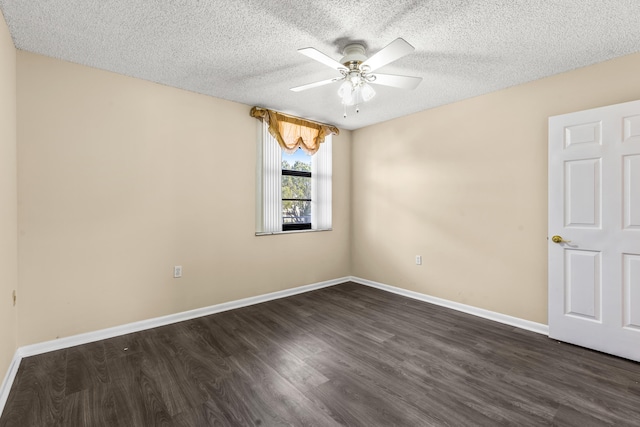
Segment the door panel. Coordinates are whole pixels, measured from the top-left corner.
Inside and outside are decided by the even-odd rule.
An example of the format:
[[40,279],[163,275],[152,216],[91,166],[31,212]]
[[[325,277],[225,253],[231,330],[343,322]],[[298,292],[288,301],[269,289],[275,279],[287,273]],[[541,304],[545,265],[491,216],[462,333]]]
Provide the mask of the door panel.
[[636,255],[624,254],[623,259],[624,285],[623,301],[624,315],[624,327],[640,330],[640,256]]
[[565,222],[565,226],[570,227],[587,227],[600,228],[601,181],[600,176],[601,163],[600,159],[586,159],[584,160],[576,160],[565,162],[565,179],[566,187],[565,194],[567,206],[565,213],[566,218]]
[[640,229],[640,155],[628,155],[624,157],[623,167],[624,169],[624,198],[623,202],[624,220],[624,225],[625,229]]
[[578,145],[601,145],[601,122],[594,122],[592,123],[578,124],[571,126],[565,127],[565,148]]
[[570,250],[565,250],[565,299],[566,305],[565,310],[565,314],[584,318],[596,321],[601,321],[601,303],[601,260],[600,253],[592,251]]
[[632,116],[628,116],[623,119],[623,129],[624,133],[623,142],[629,142],[635,139],[635,140],[640,139],[640,115],[636,115]]
[[564,239],[559,243],[549,242],[549,337],[640,361],[640,101],[626,103],[549,118],[549,237],[557,235]]

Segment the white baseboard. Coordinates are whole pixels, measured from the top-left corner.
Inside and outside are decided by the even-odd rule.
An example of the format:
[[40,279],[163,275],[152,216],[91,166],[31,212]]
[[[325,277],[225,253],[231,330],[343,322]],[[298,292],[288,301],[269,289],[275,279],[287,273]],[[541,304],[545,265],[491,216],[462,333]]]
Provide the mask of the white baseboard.
[[166,325],[265,302],[332,286],[349,281],[390,292],[414,299],[445,307],[541,334],[548,335],[548,325],[537,323],[459,303],[403,289],[357,277],[349,276],[252,297],[160,317],[140,321],[105,329],[25,346],[18,348],[3,382],[0,386],[0,415],[3,410],[22,358],[71,347]]
[[25,346],[18,349],[22,357],[26,357],[66,348],[145,330],[167,325],[226,311],[287,297],[339,284],[348,281],[348,277],[341,278],[293,288],[275,292],[233,301],[150,319],[140,321],[105,329]]
[[1,415],[9,395],[12,386],[16,376],[22,357],[20,356],[18,351],[16,351],[10,365],[8,370],[0,387],[0,415]]
[[336,279],[298,287],[215,305],[131,323],[114,327],[20,347],[16,351],[9,369],[0,388],[0,415],[3,410],[22,358],[71,347],[162,326],[230,310],[274,300],[332,286],[349,281],[349,277]]
[[350,280],[356,283],[372,287],[421,301],[430,303],[473,315],[530,331],[545,335],[549,333],[548,326],[543,324],[522,319],[464,304],[431,296],[417,292],[411,291],[377,282],[352,276]]

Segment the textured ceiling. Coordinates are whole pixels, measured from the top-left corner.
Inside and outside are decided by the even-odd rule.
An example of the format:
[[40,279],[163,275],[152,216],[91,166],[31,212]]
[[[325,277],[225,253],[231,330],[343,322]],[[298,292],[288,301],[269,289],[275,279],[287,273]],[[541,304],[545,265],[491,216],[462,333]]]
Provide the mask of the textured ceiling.
[[[333,124],[346,129],[354,129],[624,55],[640,51],[640,3],[636,0],[481,0],[363,1],[322,0],[318,1],[212,0],[0,0],[0,5],[17,48],[81,64],[250,105],[258,105]],[[337,72],[298,53],[299,48],[314,47],[339,61],[345,44],[363,40],[370,56],[398,37],[402,37],[417,49],[414,53],[378,70],[383,73],[418,76],[424,79],[414,91],[375,86],[378,95],[356,114],[351,110],[346,120],[337,93],[338,83],[294,94],[288,88],[338,76]]]

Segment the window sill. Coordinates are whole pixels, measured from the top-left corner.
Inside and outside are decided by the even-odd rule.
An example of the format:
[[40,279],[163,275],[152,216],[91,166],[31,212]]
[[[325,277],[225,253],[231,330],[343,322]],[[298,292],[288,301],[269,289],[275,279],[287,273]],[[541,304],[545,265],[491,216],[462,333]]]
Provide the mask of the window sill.
[[296,230],[287,231],[267,232],[256,232],[255,234],[256,236],[277,235],[287,234],[304,233],[315,232],[332,231],[332,227],[328,229],[318,229]]

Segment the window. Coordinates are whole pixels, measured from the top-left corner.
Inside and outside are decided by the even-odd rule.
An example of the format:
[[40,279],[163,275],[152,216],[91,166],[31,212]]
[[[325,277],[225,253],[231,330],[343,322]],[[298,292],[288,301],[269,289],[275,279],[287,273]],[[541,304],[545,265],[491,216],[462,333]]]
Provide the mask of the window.
[[311,169],[312,161],[312,157],[299,147],[293,154],[282,153],[282,176],[281,183],[282,205],[282,231],[303,230],[312,228],[312,219],[311,215],[312,201],[312,174]]
[[287,154],[269,132],[266,124],[259,122],[260,130],[258,153],[257,191],[258,195],[256,229],[258,234],[270,234],[301,230],[330,230],[332,225],[331,212],[331,175],[332,137],[327,136],[317,152],[312,157],[300,148],[291,154]]

